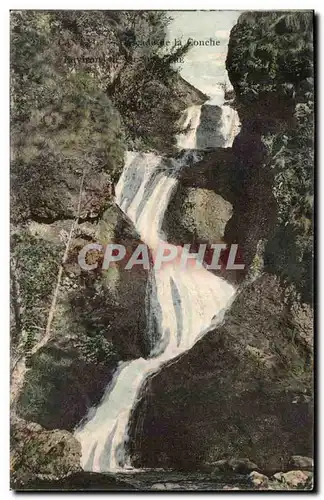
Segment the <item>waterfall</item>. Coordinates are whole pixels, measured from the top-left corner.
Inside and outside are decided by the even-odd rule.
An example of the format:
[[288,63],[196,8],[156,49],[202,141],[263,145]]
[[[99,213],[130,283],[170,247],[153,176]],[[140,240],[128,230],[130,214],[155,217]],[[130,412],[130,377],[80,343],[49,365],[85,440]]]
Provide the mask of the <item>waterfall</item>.
[[230,106],[226,104],[221,107],[222,111],[222,116],[221,120],[222,124],[221,131],[225,142],[223,147],[227,148],[232,146],[234,139],[239,132],[241,125],[237,111]]
[[177,144],[179,149],[202,149],[220,147],[224,148],[231,147],[235,137],[238,133],[240,129],[240,121],[237,111],[227,104],[219,105],[213,104],[212,101],[207,101],[205,104],[192,106],[185,111],[179,123],[182,132],[177,135]]
[[197,147],[196,140],[196,134],[198,127],[200,123],[201,109],[201,105],[195,105],[186,109],[179,123],[179,127],[184,131],[176,136],[178,148],[181,149],[193,149]]
[[[199,269],[193,266],[181,270],[178,263],[169,261],[163,268],[149,271],[155,286],[151,286],[150,315],[155,315],[155,321],[148,317],[147,325],[157,323],[159,328],[159,340],[147,359],[141,358],[120,364],[98,407],[90,410],[86,420],[75,432],[76,438],[80,441],[82,449],[82,466],[84,470],[98,472],[115,471],[131,467],[126,451],[130,415],[139,399],[142,387],[146,379],[161,368],[163,364],[190,349],[199,338],[221,320],[224,313],[234,295],[234,288],[224,280],[214,275],[203,267]],[[186,168],[189,161],[197,161],[197,152],[186,151],[180,159],[164,159],[152,153],[128,152],[121,177],[116,187],[116,202],[133,222],[142,239],[150,248],[153,254],[166,239],[161,230],[164,213],[177,182],[176,175],[179,169]],[[194,119],[199,121],[200,112],[199,107],[192,107],[188,113],[187,126]],[[186,144],[192,145],[194,139],[190,129]]]

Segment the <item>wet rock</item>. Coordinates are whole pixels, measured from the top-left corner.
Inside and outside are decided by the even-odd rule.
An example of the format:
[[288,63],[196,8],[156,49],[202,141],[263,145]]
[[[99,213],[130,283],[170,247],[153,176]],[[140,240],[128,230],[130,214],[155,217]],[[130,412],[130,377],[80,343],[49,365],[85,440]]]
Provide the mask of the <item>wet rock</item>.
[[66,477],[61,479],[55,478],[51,479],[42,477],[29,481],[22,486],[14,488],[19,491],[39,491],[43,490],[50,491],[86,491],[90,490],[99,491],[127,491],[136,490],[136,487],[125,481],[119,479],[111,474],[107,474],[93,473],[81,471],[81,472],[71,474]]
[[276,473],[273,477],[278,481],[285,484],[289,487],[293,487],[293,488],[305,486],[312,480],[312,473],[307,471],[296,470],[292,470],[285,473],[281,472]]
[[186,188],[180,186],[167,209],[162,228],[166,234],[167,241],[174,244],[182,245],[188,243],[221,243],[223,239],[226,224],[232,214],[232,208],[231,204],[218,194],[210,190],[199,188]]
[[292,456],[289,462],[289,466],[290,466],[297,469],[312,469],[314,465],[314,462],[312,458],[298,455],[294,455],[296,456]]
[[216,468],[216,470],[227,472],[232,471],[241,474],[245,474],[259,468],[258,466],[247,458],[237,458],[239,459],[221,460],[217,461],[213,464]]
[[269,480],[267,476],[256,471],[254,471],[249,474],[249,480],[253,486],[257,487],[266,488],[268,487],[268,484]]
[[[65,275],[60,289],[52,327],[52,337],[37,353],[30,357],[28,369],[18,401],[17,410],[18,415],[26,420],[37,422],[48,429],[62,429],[72,430],[86,414],[89,408],[99,402],[120,360],[133,359],[148,354],[149,348],[144,337],[146,320],[145,311],[146,288],[148,272],[141,267],[127,271],[122,264],[103,272],[100,254],[93,256],[98,268],[92,271],[82,270],[78,264],[78,256],[80,249],[90,242],[100,242],[103,246],[112,242],[123,244],[130,253],[140,242],[134,226],[115,204],[111,204],[89,241],[90,231],[81,231],[79,235],[72,240],[71,247],[65,267],[65,273],[78,275],[72,279]],[[57,242],[63,225],[54,224],[42,232],[38,226],[39,237],[48,241]]]

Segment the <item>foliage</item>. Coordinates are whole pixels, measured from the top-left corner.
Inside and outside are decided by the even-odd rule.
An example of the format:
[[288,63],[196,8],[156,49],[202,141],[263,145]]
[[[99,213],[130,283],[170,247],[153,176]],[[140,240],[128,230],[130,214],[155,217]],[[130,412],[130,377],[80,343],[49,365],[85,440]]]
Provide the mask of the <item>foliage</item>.
[[125,129],[127,146],[131,148],[144,149],[150,148],[170,151],[175,143],[175,123],[182,110],[176,95],[177,72],[173,67],[173,63],[180,59],[187,52],[189,45],[178,48],[166,49],[164,42],[166,29],[170,19],[163,11],[65,11],[52,14],[58,27],[62,41],[61,47],[66,55],[67,64],[74,69],[80,68],[95,75],[98,87],[106,92],[121,115]]
[[[285,102],[295,94],[299,92],[300,83],[313,75],[313,33],[312,29],[313,17],[313,12],[282,12],[252,12],[241,15],[236,26],[232,29],[228,55],[226,63],[229,75],[240,102],[245,106],[250,105],[272,93],[276,95],[277,99],[283,98]],[[239,47],[236,43],[239,38]]]
[[105,332],[101,330],[96,330],[91,332],[87,332],[82,341],[79,345],[82,355],[88,363],[98,364],[99,363],[106,363],[109,361],[117,361],[118,359],[116,351],[111,341],[107,340],[105,336]]
[[184,106],[178,100],[178,74],[172,64],[188,50],[188,46],[168,50],[164,45],[165,32],[169,19],[163,12],[147,11],[72,11],[13,11],[11,16],[11,126],[12,164],[11,168],[12,218],[17,223],[33,217],[39,220],[73,217],[73,194],[77,189],[83,170],[87,169],[85,189],[92,189],[89,179],[95,179],[99,172],[107,175],[99,181],[99,186],[115,183],[121,171],[125,147],[140,149],[154,149],[171,152],[175,144],[176,122]]
[[26,231],[12,236],[12,257],[15,261],[19,280],[19,288],[21,297],[12,296],[12,301],[21,301],[21,315],[19,322],[24,333],[23,338],[19,339],[23,344],[26,355],[33,346],[36,339],[40,338],[45,330],[47,316],[51,300],[58,267],[62,253],[62,249],[60,245],[55,245],[44,240],[37,239]]
[[70,70],[64,62],[60,32],[52,14],[44,12],[25,11],[12,13],[11,40],[11,48],[12,102],[11,107],[12,129],[12,170],[13,218],[18,221],[26,219],[36,213],[41,216],[46,216],[46,206],[50,206],[50,216],[63,215],[69,202],[69,191],[76,191],[82,169],[87,168],[87,179],[101,172],[107,173],[107,179],[115,180],[122,166],[124,150],[124,143],[119,116],[105,93],[99,89],[94,75],[81,69]]

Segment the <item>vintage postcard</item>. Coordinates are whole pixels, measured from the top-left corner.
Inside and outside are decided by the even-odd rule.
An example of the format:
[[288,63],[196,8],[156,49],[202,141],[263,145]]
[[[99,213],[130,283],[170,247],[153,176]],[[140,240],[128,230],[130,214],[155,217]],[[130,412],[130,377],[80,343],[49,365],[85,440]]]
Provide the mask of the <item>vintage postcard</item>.
[[270,490],[310,490],[314,489],[313,334],[314,23],[314,11],[233,11],[13,10],[10,15],[11,177],[11,488],[15,490],[193,491]]

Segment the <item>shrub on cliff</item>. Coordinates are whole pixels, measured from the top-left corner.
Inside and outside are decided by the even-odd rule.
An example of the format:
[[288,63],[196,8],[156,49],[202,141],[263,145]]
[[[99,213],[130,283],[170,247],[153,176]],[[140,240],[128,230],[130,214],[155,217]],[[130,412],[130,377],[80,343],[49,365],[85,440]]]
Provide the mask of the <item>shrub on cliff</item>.
[[[228,54],[226,64],[230,79],[236,92],[239,101],[245,108],[257,101],[259,107],[262,100],[272,94],[277,100],[282,98],[282,106],[289,106],[289,100],[299,94],[301,82],[313,75],[313,12],[281,12],[248,12],[241,15],[231,32]],[[281,106],[277,105],[278,112]]]
[[178,96],[179,75],[173,68],[173,63],[182,57],[189,47],[185,46],[175,49],[165,49],[165,35],[170,18],[162,11],[63,11],[50,14],[60,35],[60,46],[68,68],[93,74],[98,87],[107,93],[121,115],[126,135],[127,147],[146,150],[150,148],[169,152],[175,144],[176,122],[185,106]]

